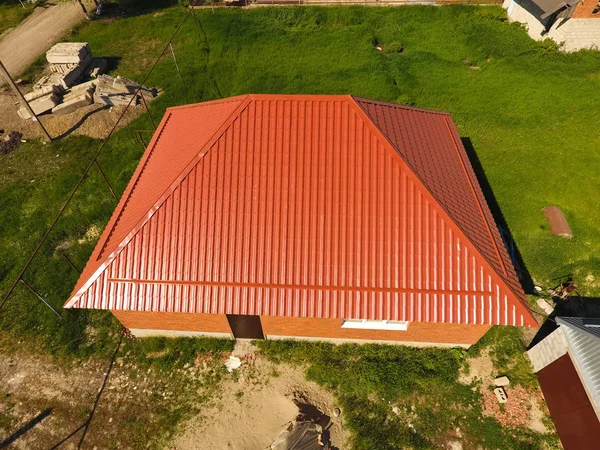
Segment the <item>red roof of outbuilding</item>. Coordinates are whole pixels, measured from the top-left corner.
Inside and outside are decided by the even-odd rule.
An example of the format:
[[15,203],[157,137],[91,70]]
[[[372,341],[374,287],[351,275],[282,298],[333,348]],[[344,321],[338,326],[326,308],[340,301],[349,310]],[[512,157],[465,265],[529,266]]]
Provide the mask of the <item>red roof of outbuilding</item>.
[[483,324],[538,325],[528,310],[513,267],[449,114],[346,96],[248,95],[176,108],[169,108],[65,307],[131,310],[377,319]]

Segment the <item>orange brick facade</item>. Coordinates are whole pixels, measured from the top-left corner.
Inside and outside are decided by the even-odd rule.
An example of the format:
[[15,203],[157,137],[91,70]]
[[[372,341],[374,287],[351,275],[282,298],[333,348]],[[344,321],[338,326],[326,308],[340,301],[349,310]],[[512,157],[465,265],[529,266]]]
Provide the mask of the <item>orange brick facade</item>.
[[231,334],[231,329],[225,315],[209,314],[199,314],[168,312],[123,311],[112,310],[113,315],[128,329],[154,330],[181,331],[190,332],[221,333]]
[[[271,337],[294,337],[320,339],[392,341],[419,344],[444,344],[468,346],[478,341],[489,329],[491,325],[474,325],[410,322],[407,331],[395,331],[348,329],[341,328],[342,319],[325,319],[261,316],[261,320],[263,331],[267,339]],[[231,335],[231,329],[225,315],[126,311],[112,311],[125,327],[135,330],[210,333],[221,333]]]
[[598,26],[600,26],[600,12],[593,12],[600,10],[598,6],[598,0],[583,0],[582,2],[578,3],[574,12],[571,18],[599,18]]
[[395,341],[411,343],[421,343],[471,345],[478,341],[489,329],[491,325],[474,325],[435,323],[410,322],[406,331],[367,330],[359,329],[349,329],[341,328],[342,319],[320,319],[262,316],[261,320],[265,336],[284,336],[341,339]]

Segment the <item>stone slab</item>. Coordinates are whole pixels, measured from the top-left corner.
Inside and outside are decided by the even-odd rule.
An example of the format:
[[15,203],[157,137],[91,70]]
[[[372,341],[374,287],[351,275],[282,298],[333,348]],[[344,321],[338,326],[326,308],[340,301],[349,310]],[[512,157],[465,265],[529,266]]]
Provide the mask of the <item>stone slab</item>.
[[52,110],[52,114],[68,114],[82,107],[89,105],[93,103],[93,98],[91,92],[85,92],[85,93],[76,97],[70,99],[56,106]]
[[87,43],[58,43],[46,52],[46,58],[49,63],[55,64],[81,63],[91,52]]
[[119,76],[117,76],[114,80],[113,84],[113,88],[121,92],[128,92],[132,94],[137,92],[140,86],[139,84],[132,80]]
[[60,82],[64,89],[67,89],[76,83],[76,82],[82,74],[82,70],[79,65],[68,72],[62,75],[60,79]]
[[504,387],[510,385],[510,381],[508,377],[506,376],[500,376],[502,377],[497,377],[494,382],[495,386],[502,387]]
[[[94,103],[105,104],[111,106],[125,106],[129,104],[133,96],[134,95],[128,94],[124,94],[116,93],[108,91],[101,90],[97,88],[94,94]],[[137,98],[132,103],[133,105],[137,104]]]
[[65,100],[68,97],[75,97],[82,94],[90,89],[95,90],[96,86],[96,80],[92,80],[87,82],[78,84],[72,86],[65,96]]
[[[59,103],[59,97],[55,93],[51,93],[30,102],[29,103],[30,107],[37,116],[51,110]],[[28,119],[31,117],[27,109],[23,105],[18,111],[19,116],[24,119]]]
[[93,96],[95,89],[94,85],[85,89],[74,91],[73,91],[63,96],[63,103],[68,102],[74,99],[80,98],[82,96],[87,94],[93,101]]
[[31,92],[24,95],[24,98],[29,102],[49,94],[52,93],[57,94],[61,94],[63,90],[61,86],[57,85],[45,85]]
[[494,393],[499,403],[506,403],[508,399],[506,392],[504,388],[505,387],[497,387],[494,389]]
[[38,80],[34,86],[34,90],[37,89],[43,88],[44,86],[53,85],[58,85],[62,87],[61,78],[62,74],[53,73],[48,75],[44,76]]

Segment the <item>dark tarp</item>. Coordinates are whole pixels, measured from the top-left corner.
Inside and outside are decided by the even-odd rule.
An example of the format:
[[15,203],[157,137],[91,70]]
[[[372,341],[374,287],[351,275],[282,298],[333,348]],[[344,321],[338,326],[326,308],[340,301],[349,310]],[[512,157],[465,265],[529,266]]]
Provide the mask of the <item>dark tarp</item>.
[[297,422],[294,424],[290,424],[286,429],[281,432],[271,446],[271,450],[326,450],[328,447],[321,444],[322,427],[315,423],[309,422],[301,423]]

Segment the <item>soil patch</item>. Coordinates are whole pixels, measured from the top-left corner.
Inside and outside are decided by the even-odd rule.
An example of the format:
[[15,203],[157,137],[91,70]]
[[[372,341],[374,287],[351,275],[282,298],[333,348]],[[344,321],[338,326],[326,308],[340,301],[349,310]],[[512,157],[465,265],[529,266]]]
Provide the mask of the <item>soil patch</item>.
[[173,448],[179,450],[190,450],[199,448],[199,442],[205,448],[216,450],[234,449],[239,450],[254,450],[267,448],[288,423],[297,419],[300,414],[304,418],[318,417],[323,413],[330,419],[332,424],[328,431],[331,443],[336,449],[348,448],[348,434],[343,425],[343,411],[339,417],[335,417],[336,402],[332,394],[317,384],[306,380],[302,368],[281,364],[275,365],[255,355],[241,356],[242,366],[232,373],[231,379],[222,384],[220,391],[221,396],[207,409],[183,426],[183,431],[173,444]]
[[[38,117],[41,122],[54,139],[74,135],[83,135],[98,139],[104,139],[108,134],[125,109],[125,106],[116,106],[110,107],[99,104],[93,104],[78,109],[72,113],[63,115],[47,114]],[[23,120],[16,114],[20,105],[17,98],[11,90],[7,87],[0,89],[0,117],[2,117],[2,128],[7,131],[15,131],[21,133],[24,139],[29,139],[43,137],[37,124],[30,120]],[[122,128],[146,111],[142,103],[137,105],[131,105],[121,120],[118,128]],[[21,90],[26,93],[26,88]]]

